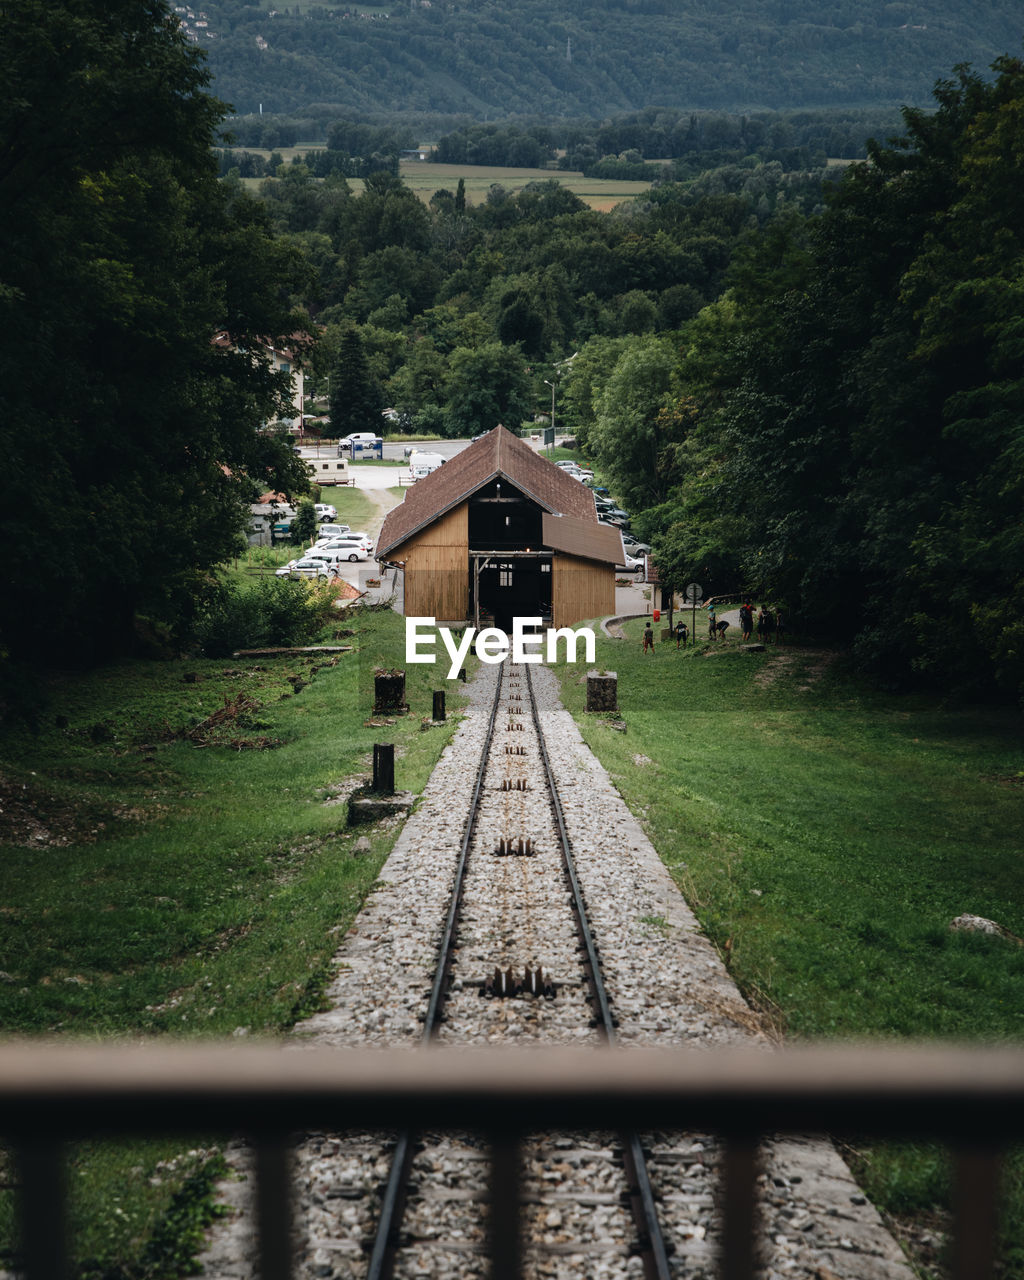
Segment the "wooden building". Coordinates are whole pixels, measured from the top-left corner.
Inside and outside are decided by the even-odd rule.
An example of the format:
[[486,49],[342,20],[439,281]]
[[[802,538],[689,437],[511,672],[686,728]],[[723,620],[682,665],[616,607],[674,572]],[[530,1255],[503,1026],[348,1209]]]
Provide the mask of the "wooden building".
[[446,625],[493,625],[509,631],[514,617],[540,616],[548,626],[562,627],[614,612],[615,567],[625,561],[619,529],[598,522],[592,491],[535,452],[531,447],[499,425],[435,471],[417,482],[386,518],[378,540],[376,557],[385,566],[397,566],[403,573],[404,615],[430,617]]

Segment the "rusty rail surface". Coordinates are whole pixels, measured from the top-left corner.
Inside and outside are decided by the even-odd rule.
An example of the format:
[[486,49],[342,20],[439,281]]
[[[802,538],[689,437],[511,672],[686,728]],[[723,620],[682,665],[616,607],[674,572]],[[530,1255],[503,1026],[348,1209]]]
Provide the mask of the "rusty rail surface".
[[517,1144],[526,1132],[620,1127],[717,1132],[726,1146],[722,1280],[751,1280],[749,1251],[727,1247],[731,1234],[749,1238],[754,1211],[754,1154],[761,1138],[787,1132],[939,1140],[951,1146],[956,1172],[954,1280],[987,1280],[994,1274],[999,1161],[1006,1147],[1024,1140],[1024,1050],[947,1047],[804,1047],[781,1050],[579,1049],[283,1050],[272,1045],[75,1045],[35,1043],[0,1046],[0,1137],[14,1148],[21,1168],[23,1273],[27,1280],[64,1280],[68,1273],[62,1167],[65,1144],[87,1137],[201,1132],[246,1135],[257,1151],[261,1280],[287,1280],[290,1273],[288,1152],[293,1135],[308,1130],[431,1128],[477,1131],[491,1138],[500,1193],[492,1202],[493,1277],[515,1280],[503,1259],[517,1254],[499,1245],[518,1237]]

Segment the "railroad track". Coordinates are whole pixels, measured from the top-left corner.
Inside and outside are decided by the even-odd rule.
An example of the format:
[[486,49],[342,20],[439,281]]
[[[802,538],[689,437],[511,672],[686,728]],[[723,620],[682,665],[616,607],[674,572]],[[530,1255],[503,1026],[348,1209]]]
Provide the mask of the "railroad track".
[[[521,668],[485,668],[469,690],[472,706],[441,759],[353,927],[340,943],[326,1009],[296,1027],[290,1045],[430,1050],[430,1045],[595,1044],[610,1034],[627,1046],[768,1046],[758,1020],[742,999],[654,850],[561,706],[552,674]],[[543,1133],[502,1154],[499,1170],[514,1158],[520,1171],[521,1240],[490,1242],[487,1223],[494,1188],[487,1184],[489,1154],[472,1134],[422,1132],[402,1137],[357,1131],[358,1116],[338,1132],[307,1133],[295,1146],[295,1280],[365,1280],[370,1265],[404,1280],[462,1280],[494,1274],[487,1258],[521,1251],[525,1280],[621,1280],[659,1273],[651,1240],[658,1219],[673,1280],[707,1280],[718,1275],[722,1256],[719,1145],[702,1133],[646,1133],[639,1143],[650,1195],[624,1163],[638,1139],[617,1133]],[[896,1247],[827,1140],[794,1136],[765,1142],[758,1189],[759,1247],[766,1273],[792,1280],[913,1280]],[[224,1188],[231,1210],[200,1260],[209,1280],[249,1280],[254,1272],[255,1241],[249,1183],[234,1181]],[[565,833],[598,963],[589,959],[562,858]],[[249,1153],[236,1145],[228,1158],[244,1174]],[[555,774],[561,817],[549,796],[548,772]],[[603,975],[604,997],[594,991],[594,973]],[[657,766],[634,756],[634,768]]]
[[[451,1043],[469,1040],[615,1041],[615,1022],[532,687],[529,666],[505,665],[497,684],[458,861],[423,1033],[424,1040]],[[642,1142],[630,1131],[615,1137],[532,1139],[521,1153],[526,1174],[522,1240],[502,1242],[502,1253],[521,1250],[530,1272],[544,1274],[544,1261],[572,1257],[635,1259],[649,1280],[670,1280],[671,1272]],[[418,1256],[416,1273],[423,1274],[427,1241],[436,1239],[439,1210],[455,1204],[462,1222],[442,1247],[475,1257],[496,1243],[488,1242],[483,1207],[490,1193],[480,1183],[481,1152],[470,1139],[423,1137],[404,1132],[397,1139],[367,1274],[370,1280],[391,1280],[405,1248]],[[425,1191],[439,1166],[446,1172],[445,1193]],[[418,1189],[416,1211],[406,1214],[411,1180]]]

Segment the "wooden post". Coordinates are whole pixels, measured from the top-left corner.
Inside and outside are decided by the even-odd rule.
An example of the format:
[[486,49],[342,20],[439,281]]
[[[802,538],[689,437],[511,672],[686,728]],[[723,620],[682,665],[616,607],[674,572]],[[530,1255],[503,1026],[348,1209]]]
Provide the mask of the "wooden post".
[[373,778],[372,787],[374,791],[384,794],[390,795],[394,794],[395,786],[394,757],[394,744],[374,744],[373,753]]
[[443,721],[446,719],[445,698],[445,693],[443,690],[433,691],[433,705],[432,718],[436,721]]
[[376,670],[374,676],[375,688],[374,713],[403,713],[409,710],[405,698],[405,671],[397,670]]

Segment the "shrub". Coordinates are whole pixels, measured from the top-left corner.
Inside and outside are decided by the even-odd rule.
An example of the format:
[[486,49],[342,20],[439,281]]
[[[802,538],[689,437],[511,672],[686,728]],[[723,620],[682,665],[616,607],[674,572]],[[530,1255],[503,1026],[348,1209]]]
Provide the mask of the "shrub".
[[208,657],[223,657],[240,648],[253,648],[270,645],[288,646],[306,643],[318,633],[332,615],[334,593],[328,586],[273,577],[259,580],[255,583],[226,588],[207,613],[197,631],[197,638],[203,654]]

